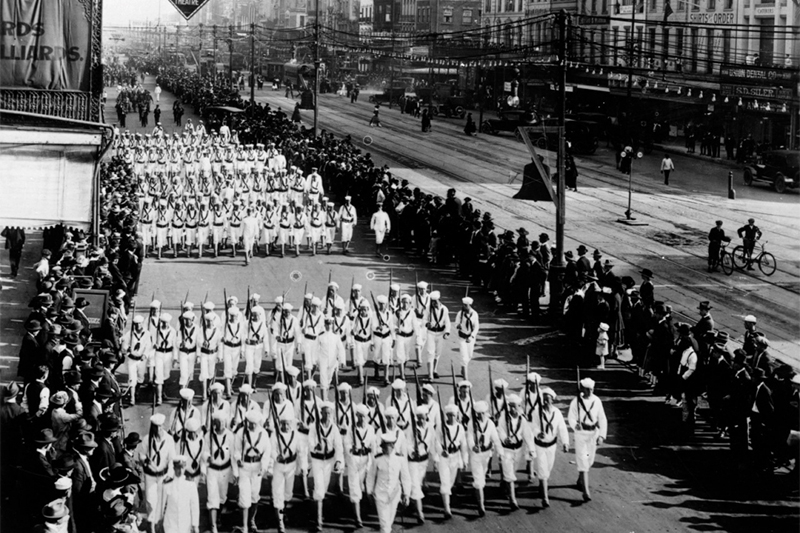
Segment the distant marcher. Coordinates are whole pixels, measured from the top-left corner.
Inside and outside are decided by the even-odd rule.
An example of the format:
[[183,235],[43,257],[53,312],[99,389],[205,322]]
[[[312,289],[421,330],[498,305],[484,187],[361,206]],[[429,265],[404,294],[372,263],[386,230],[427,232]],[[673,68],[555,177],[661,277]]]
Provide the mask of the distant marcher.
[[665,154],[662,160],[660,169],[662,174],[664,175],[664,184],[669,186],[669,177],[671,172],[675,169],[674,164],[669,155]]
[[21,258],[23,246],[25,242],[25,234],[23,228],[15,228],[7,227],[2,230],[1,236],[5,237],[5,247],[9,252],[9,258],[11,270],[11,277],[17,277]]

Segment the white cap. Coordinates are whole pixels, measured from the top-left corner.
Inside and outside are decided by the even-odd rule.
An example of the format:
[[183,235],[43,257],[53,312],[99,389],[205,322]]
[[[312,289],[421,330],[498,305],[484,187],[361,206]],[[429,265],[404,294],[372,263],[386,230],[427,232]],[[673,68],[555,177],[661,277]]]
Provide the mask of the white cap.
[[347,383],[345,382],[343,382],[339,384],[337,388],[338,391],[351,391],[352,387]]
[[420,289],[427,289],[428,287],[428,283],[424,281],[421,281],[417,283],[416,287]]
[[165,323],[167,323],[171,322],[172,318],[171,314],[167,313],[162,313],[160,317],[160,322]]
[[208,311],[212,311],[215,309],[215,305],[213,302],[209,301],[207,301],[202,306],[204,310]]
[[470,297],[466,297],[462,298],[462,303],[466,305],[472,305],[473,303],[473,299]]
[[553,389],[547,386],[543,386],[545,387],[541,387],[540,391],[542,395],[550,395],[553,400],[557,399],[557,396]]
[[72,482],[71,478],[67,477],[61,477],[57,480],[56,480],[54,485],[56,490],[63,491],[69,490],[72,486]]
[[384,414],[387,417],[396,417],[400,414],[396,407],[392,406],[390,406],[385,409]]
[[744,319],[745,322],[756,323],[757,323],[757,318],[753,315],[746,315]]
[[463,380],[457,383],[458,388],[466,387],[470,388],[472,387],[472,383],[470,381],[466,380]]
[[279,416],[279,421],[285,421],[290,422],[294,420],[295,418],[294,412],[293,410],[285,409]]
[[239,302],[238,297],[234,296],[229,296],[227,302],[225,303],[227,303],[231,306],[236,306]]
[[284,383],[280,382],[276,382],[272,387],[272,391],[280,391],[284,392],[287,390],[287,386]]
[[218,420],[224,423],[227,423],[228,417],[228,416],[223,410],[219,409],[220,410],[216,410],[212,416],[213,421],[214,420]]
[[317,385],[316,381],[312,379],[308,379],[303,382],[303,387],[308,388],[315,388]]
[[405,300],[410,302],[412,299],[411,295],[407,294],[403,294],[399,297],[401,301]]
[[440,299],[440,295],[441,296],[439,291],[434,291],[430,293],[430,299],[433,301],[437,301]]
[[402,379],[398,378],[393,381],[391,385],[392,389],[397,390],[403,389],[406,387],[406,383]]
[[138,324],[140,324],[144,322],[144,317],[141,315],[136,315],[133,320],[133,323]]
[[313,293],[307,293],[304,295],[304,299],[311,300],[313,297]]
[[290,303],[286,303],[284,304],[283,305],[283,309],[288,312],[291,312],[293,309],[294,308],[292,304]]
[[334,410],[335,407],[333,402],[328,401],[324,401],[319,404],[321,409],[325,409]]
[[194,305],[192,302],[188,301],[182,304],[182,309],[185,310],[193,310],[194,306]]
[[473,408],[476,413],[486,413],[488,410],[488,403],[484,401],[481,400],[474,403]]
[[374,386],[370,386],[367,390],[367,394],[371,394],[376,396],[380,396],[380,389]]
[[369,407],[362,403],[355,405],[355,410],[356,414],[360,414],[365,416],[369,414]]
[[258,424],[261,422],[261,414],[258,410],[252,409],[247,412],[245,416],[246,420],[253,423]]
[[601,322],[599,325],[599,329],[603,331],[608,331],[609,329],[609,325],[605,323]]
[[431,394],[431,395],[435,395],[436,391],[434,387],[429,383],[425,383],[427,384],[423,385],[422,390]]
[[454,404],[448,404],[444,409],[445,414],[457,414],[458,412],[458,407]]
[[519,405],[522,401],[520,396],[516,394],[512,394],[506,397],[508,398],[506,399],[507,403]]
[[239,389],[239,393],[250,394],[253,392],[251,385],[244,383]]
[[241,313],[240,312],[239,308],[233,305],[229,307],[228,310],[229,315],[233,316],[237,316]]
[[498,378],[493,381],[493,386],[496,388],[506,388],[508,387],[508,383],[505,379],[499,378]]
[[416,407],[415,411],[414,411],[416,415],[423,415],[427,416],[428,414],[428,409],[425,405],[420,405]]
[[160,308],[161,304],[161,302],[157,300],[152,300],[149,305],[150,308]]
[[192,400],[194,396],[194,392],[192,389],[188,388],[182,388],[179,392],[180,397],[185,400],[190,401]]
[[213,383],[210,387],[210,391],[215,392],[220,392],[224,391],[224,385],[220,382],[218,381]]
[[332,287],[338,290],[339,288],[338,282],[332,281],[328,284],[328,287]]
[[396,440],[396,435],[395,437],[394,432],[385,432],[381,434],[381,443],[384,444],[394,444]]
[[534,383],[538,383],[541,381],[541,377],[538,373],[534,372],[532,372],[527,375],[527,381],[530,382]]
[[313,297],[311,301],[311,305],[318,306],[320,306],[322,302],[321,302],[320,298],[316,297]]
[[376,299],[378,303],[386,304],[388,303],[388,299],[387,296],[383,295],[378,295]]
[[199,420],[196,418],[190,418],[186,423],[184,427],[186,431],[192,432],[196,432],[200,429],[201,425]]
[[186,311],[180,316],[185,319],[194,320],[196,316],[192,311]]
[[284,301],[284,297],[282,296],[277,296],[276,298],[275,296],[274,303],[277,304],[282,304]]
[[355,284],[352,286],[352,290],[362,290],[362,285],[360,284]]
[[253,293],[250,298],[251,298],[251,300],[255,302],[259,302],[261,297],[258,293]]
[[589,389],[594,389],[595,385],[595,381],[592,379],[587,377],[587,378],[580,380],[580,386]]
[[157,426],[161,426],[164,424],[165,420],[165,415],[164,415],[160,413],[155,413],[150,417],[150,421],[152,425]]
[[394,283],[390,285],[390,290],[395,291],[399,291],[400,289],[400,285],[396,283]]
[[297,377],[299,375],[300,371],[297,367],[293,366],[289,366],[286,370],[287,374],[288,374],[293,377]]
[[184,455],[175,455],[172,460],[173,464],[177,464],[186,465],[188,461],[187,457]]

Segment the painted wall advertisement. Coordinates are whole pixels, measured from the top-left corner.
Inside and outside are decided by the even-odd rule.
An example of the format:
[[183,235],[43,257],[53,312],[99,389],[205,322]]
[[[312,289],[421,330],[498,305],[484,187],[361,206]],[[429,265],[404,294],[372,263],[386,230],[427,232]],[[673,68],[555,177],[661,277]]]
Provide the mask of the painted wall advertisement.
[[57,90],[71,90],[88,92],[90,88],[90,66],[92,2],[88,0],[1,0],[0,5],[0,87]]

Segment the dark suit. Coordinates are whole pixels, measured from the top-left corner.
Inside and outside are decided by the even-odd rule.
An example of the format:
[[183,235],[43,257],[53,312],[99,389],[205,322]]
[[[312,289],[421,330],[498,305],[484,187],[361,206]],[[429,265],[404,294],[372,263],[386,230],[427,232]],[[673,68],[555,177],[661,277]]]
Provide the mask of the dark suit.
[[709,313],[704,316],[692,327],[691,331],[694,338],[697,342],[701,350],[698,354],[702,359],[703,364],[707,360],[709,347],[705,340],[708,332],[714,329],[715,325],[713,318]]
[[[73,507],[75,511],[76,525],[76,529],[77,533],[82,533],[89,530],[87,522],[90,524],[93,517],[93,503],[95,499],[94,495],[91,491],[91,476],[82,459],[78,457],[76,452],[75,467],[73,470],[71,478],[73,483],[72,490]],[[96,482],[99,480],[95,477]],[[93,470],[92,475],[95,475]]]
[[33,369],[44,363],[41,346],[36,337],[27,331],[22,340],[19,354],[18,373],[18,377],[22,378],[25,384],[34,379]]
[[98,441],[98,446],[92,455],[89,460],[92,472],[99,474],[105,468],[111,468],[117,463],[116,458],[116,453],[113,444],[105,438],[103,438]]

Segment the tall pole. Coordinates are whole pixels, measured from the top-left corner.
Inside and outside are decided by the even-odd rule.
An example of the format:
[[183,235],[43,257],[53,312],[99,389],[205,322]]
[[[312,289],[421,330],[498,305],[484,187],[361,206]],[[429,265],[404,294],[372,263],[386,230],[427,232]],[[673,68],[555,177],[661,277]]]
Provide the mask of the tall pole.
[[560,316],[561,310],[561,299],[563,291],[563,282],[565,266],[564,259],[564,246],[565,212],[566,207],[565,196],[566,147],[565,139],[566,103],[566,77],[568,18],[567,12],[563,10],[557,14],[557,22],[559,34],[558,42],[559,46],[558,57],[558,76],[559,94],[558,117],[557,189],[556,200],[556,247],[550,269],[550,311],[555,316]]
[[255,23],[251,22],[250,26],[251,34],[250,66],[250,97],[251,113],[253,112],[252,107],[254,104],[255,76]]
[[320,35],[319,12],[319,0],[315,0],[315,23],[314,28],[315,36],[314,67],[315,65],[314,78],[314,92],[313,96],[314,100],[314,109],[313,120],[314,136],[316,139],[318,132],[318,117],[319,111],[318,102],[318,98],[320,83],[320,69],[321,65],[320,54]]
[[217,77],[217,27],[215,23],[212,28],[213,42],[213,78],[216,83]]
[[229,25],[229,38],[228,42],[229,48],[229,81],[232,85],[233,79],[232,72],[233,74],[232,63],[233,39],[233,25]]
[[[633,65],[635,48],[634,46],[634,42],[636,6],[637,0],[633,0],[632,6],[631,19],[630,41],[629,50],[628,70],[627,91],[627,104],[630,112],[632,92]],[[628,117],[629,121],[630,117]],[[688,12],[688,5],[687,10]]]
[[395,19],[394,14],[395,0],[392,0],[390,9],[391,37],[390,72],[389,101],[389,109],[392,109],[392,103],[394,75],[394,56],[395,44],[394,39]]

